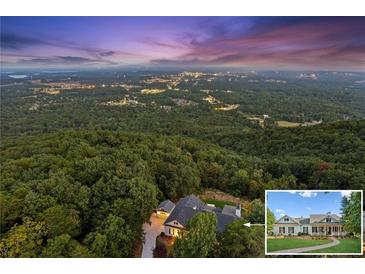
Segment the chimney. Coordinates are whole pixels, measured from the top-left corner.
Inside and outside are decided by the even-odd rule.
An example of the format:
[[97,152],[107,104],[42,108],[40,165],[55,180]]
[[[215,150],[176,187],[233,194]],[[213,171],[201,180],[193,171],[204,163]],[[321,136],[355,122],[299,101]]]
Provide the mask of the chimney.
[[239,202],[236,206],[235,215],[239,217],[241,217],[241,206]]

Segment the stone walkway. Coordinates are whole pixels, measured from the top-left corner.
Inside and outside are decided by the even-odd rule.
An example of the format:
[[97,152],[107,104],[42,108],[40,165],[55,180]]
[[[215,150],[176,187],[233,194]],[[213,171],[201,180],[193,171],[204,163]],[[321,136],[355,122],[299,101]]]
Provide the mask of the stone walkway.
[[321,245],[313,246],[298,248],[284,250],[280,250],[271,252],[269,253],[275,253],[279,254],[288,253],[300,253],[312,251],[318,250],[335,246],[341,243],[335,238],[331,237],[332,242],[330,243],[325,244]]

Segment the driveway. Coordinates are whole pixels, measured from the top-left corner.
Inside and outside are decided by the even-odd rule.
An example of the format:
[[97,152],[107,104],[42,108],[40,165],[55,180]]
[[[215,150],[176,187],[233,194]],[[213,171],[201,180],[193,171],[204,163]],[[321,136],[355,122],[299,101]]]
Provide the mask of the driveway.
[[341,243],[336,239],[337,238],[331,237],[332,242],[326,244],[314,246],[309,247],[297,248],[284,250],[280,250],[272,252],[270,252],[270,254],[277,253],[277,254],[288,253],[300,253],[312,251],[318,250],[335,246]]
[[153,213],[150,218],[150,220],[151,224],[147,223],[143,223],[143,229],[145,233],[145,241],[143,245],[142,256],[140,257],[145,258],[153,258],[153,249],[155,248],[156,238],[160,233],[164,231],[163,222],[164,224],[165,218],[161,217],[157,217],[155,213]]

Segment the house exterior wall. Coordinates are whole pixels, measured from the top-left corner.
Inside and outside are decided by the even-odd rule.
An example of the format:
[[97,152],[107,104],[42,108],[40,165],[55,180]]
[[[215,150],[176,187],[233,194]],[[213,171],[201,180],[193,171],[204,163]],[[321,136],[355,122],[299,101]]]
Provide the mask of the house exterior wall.
[[301,228],[301,232],[304,233],[305,229],[304,230],[305,227],[308,228],[308,234],[311,235],[312,233],[312,226],[309,224],[305,225],[302,225]]
[[[273,229],[274,235],[297,235],[299,231],[300,232],[301,232],[300,227],[299,225],[291,224],[274,224]],[[290,232],[289,234],[289,228],[294,228],[294,232]],[[280,232],[280,228],[285,228],[285,232]]]
[[166,225],[164,227],[164,231],[166,235],[171,236],[177,237],[177,236],[181,235],[182,231],[183,230],[175,227],[171,227]]
[[[278,224],[274,224],[273,229],[274,236],[275,235],[286,235],[286,236],[290,234],[293,235],[298,235],[299,232],[304,233],[304,227],[308,227],[308,234],[314,236],[323,236],[327,235],[336,236],[346,236],[347,233],[342,229],[342,225],[327,225],[327,226],[322,224],[320,225],[298,225]],[[294,227],[294,233],[289,233],[289,227]],[[285,227],[285,233],[281,232],[280,231],[280,227]],[[323,226],[323,231],[319,228]],[[328,235],[329,230],[329,226],[331,231]],[[314,227],[318,229],[317,230],[312,228]]]

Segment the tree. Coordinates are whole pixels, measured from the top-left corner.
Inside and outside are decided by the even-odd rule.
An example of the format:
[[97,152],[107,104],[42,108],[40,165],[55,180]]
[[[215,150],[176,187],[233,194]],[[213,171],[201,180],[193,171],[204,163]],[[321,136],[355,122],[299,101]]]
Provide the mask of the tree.
[[273,230],[273,225],[275,222],[275,216],[272,211],[268,208],[267,209],[267,220],[266,218],[267,224],[267,231],[269,232]]
[[106,236],[106,235],[98,233],[99,232],[92,232],[87,235],[84,241],[84,242],[89,248],[94,257],[105,257],[108,251],[107,249],[108,247],[108,240]]
[[251,227],[249,228],[244,225],[247,221],[243,219],[235,221],[228,225],[226,229],[219,238],[219,249],[218,256],[221,257],[239,258],[248,257],[263,257],[264,255],[264,227]]
[[207,257],[211,255],[217,243],[216,234],[216,230],[217,220],[215,214],[211,213],[198,213],[189,221],[186,227],[187,231],[179,238],[175,241],[173,248],[173,256],[183,258],[191,257],[202,258]]
[[249,221],[253,223],[264,223],[265,213],[265,206],[260,199],[256,199],[251,202],[251,211],[248,216],[247,215]]
[[70,235],[64,234],[48,240],[47,246],[43,249],[42,253],[42,257],[57,258],[69,257],[74,258],[90,257],[90,254],[87,248],[83,246],[77,241],[72,239]]
[[77,236],[80,232],[80,222],[77,210],[72,209],[68,209],[60,205],[58,205],[53,207],[49,208],[43,212],[42,217],[47,226],[49,231],[49,235],[51,238],[57,236],[64,234],[68,234],[72,237]]
[[139,178],[135,178],[127,182],[128,188],[128,195],[133,202],[133,210],[139,217],[142,222],[149,220],[151,213],[158,203],[157,198],[157,190],[155,185],[149,183],[144,180]]
[[344,215],[345,213],[345,211],[349,203],[349,200],[347,196],[343,196],[341,202],[341,214]]
[[47,234],[47,230],[45,222],[35,222],[29,219],[25,219],[24,223],[21,225],[14,225],[7,234],[5,238],[0,241],[0,257],[38,257],[40,253],[42,248],[43,240]]
[[110,257],[128,257],[132,256],[135,239],[135,234],[130,227],[123,218],[110,214],[106,219],[102,221],[101,226],[96,229],[98,233],[92,234],[87,242],[97,256]]
[[347,204],[344,210],[344,214],[343,218],[344,222],[344,229],[348,232],[355,233],[353,234],[357,235],[361,234],[361,216],[362,212],[361,207],[361,193],[359,192],[352,192]]

